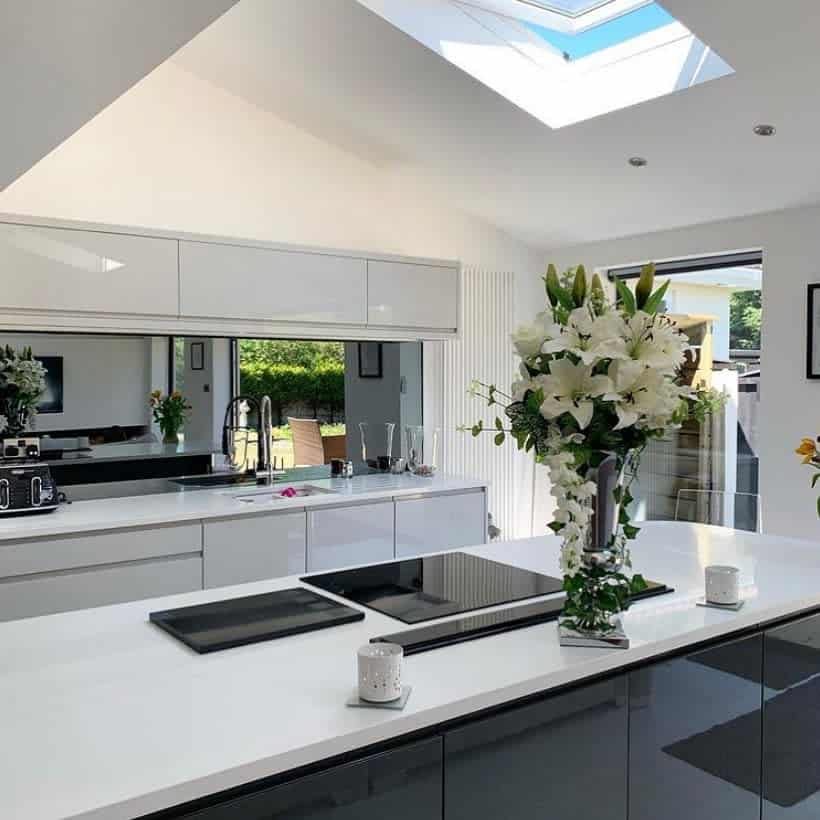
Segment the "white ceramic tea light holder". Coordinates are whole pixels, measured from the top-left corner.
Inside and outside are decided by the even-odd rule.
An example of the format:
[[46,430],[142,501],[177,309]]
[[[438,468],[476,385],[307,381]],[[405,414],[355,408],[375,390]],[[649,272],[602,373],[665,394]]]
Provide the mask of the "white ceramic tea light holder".
[[357,652],[358,670],[358,693],[361,700],[375,704],[383,704],[399,700],[402,696],[402,676],[403,648],[399,645],[385,642],[365,644]]
[[744,604],[740,597],[740,572],[737,567],[725,565],[710,565],[705,568],[705,591],[704,598],[698,601],[698,605],[716,608],[737,610]]

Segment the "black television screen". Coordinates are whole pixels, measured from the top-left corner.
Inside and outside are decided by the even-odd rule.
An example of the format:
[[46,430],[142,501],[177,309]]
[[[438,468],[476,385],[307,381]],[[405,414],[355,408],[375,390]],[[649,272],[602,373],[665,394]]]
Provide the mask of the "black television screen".
[[42,414],[54,414],[63,412],[63,357],[55,356],[34,357],[46,368],[46,388],[38,407],[38,412]]

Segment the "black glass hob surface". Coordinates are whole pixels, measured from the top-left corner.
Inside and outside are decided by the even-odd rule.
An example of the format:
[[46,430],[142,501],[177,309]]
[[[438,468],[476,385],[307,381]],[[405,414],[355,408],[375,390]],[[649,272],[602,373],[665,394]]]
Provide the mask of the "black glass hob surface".
[[149,620],[201,654],[336,626],[365,619],[364,613],[303,588],[294,588],[274,592],[219,601],[199,605],[149,613]]
[[560,579],[461,552],[455,552],[305,577],[300,580],[310,585],[372,609],[408,624],[412,624],[559,592],[563,586]]

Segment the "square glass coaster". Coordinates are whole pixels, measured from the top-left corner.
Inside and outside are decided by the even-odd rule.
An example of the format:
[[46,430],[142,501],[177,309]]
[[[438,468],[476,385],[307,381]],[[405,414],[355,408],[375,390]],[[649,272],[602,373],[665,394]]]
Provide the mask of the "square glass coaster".
[[738,611],[743,607],[744,603],[742,599],[734,604],[721,604],[707,601],[704,597],[697,599],[696,605],[702,607],[711,608],[728,611]]
[[412,686],[403,686],[401,696],[397,699],[392,701],[380,703],[367,701],[360,698],[357,689],[346,702],[346,706],[357,708],[372,708],[377,709],[400,710],[404,709],[412,690]]

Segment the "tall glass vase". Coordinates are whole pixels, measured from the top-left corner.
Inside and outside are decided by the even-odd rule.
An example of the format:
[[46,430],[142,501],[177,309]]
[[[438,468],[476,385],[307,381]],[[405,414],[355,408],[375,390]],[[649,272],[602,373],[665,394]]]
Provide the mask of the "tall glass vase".
[[559,635],[561,646],[575,646],[629,648],[629,642],[621,623],[621,614],[628,606],[629,580],[622,572],[625,561],[624,539],[621,531],[622,505],[626,496],[625,476],[630,457],[620,458],[615,454],[608,454],[596,468],[590,468],[584,478],[595,485],[596,491],[590,501],[591,513],[584,533],[580,569],[572,576],[565,577],[566,604],[559,623]]

